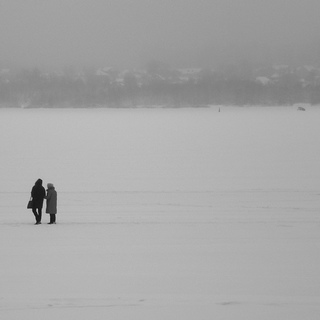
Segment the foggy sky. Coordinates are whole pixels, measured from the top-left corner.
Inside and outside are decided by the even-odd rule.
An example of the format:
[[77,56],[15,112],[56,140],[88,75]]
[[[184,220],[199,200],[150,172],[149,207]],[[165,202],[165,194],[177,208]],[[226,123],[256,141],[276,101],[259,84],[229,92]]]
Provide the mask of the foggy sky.
[[31,67],[63,67],[71,65],[138,67],[145,65],[149,60],[160,60],[176,66],[212,66],[217,63],[229,62],[242,59],[258,61],[291,62],[295,60],[313,60],[320,56],[320,0],[314,0],[0,0],[0,66],[10,63]]

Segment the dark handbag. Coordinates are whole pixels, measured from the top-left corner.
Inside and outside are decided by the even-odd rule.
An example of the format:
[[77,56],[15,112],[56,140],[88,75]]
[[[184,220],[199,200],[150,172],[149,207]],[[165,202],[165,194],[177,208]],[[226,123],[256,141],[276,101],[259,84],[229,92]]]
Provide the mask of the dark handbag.
[[31,197],[30,200],[29,200],[27,205],[27,209],[32,209],[33,205],[33,201]]

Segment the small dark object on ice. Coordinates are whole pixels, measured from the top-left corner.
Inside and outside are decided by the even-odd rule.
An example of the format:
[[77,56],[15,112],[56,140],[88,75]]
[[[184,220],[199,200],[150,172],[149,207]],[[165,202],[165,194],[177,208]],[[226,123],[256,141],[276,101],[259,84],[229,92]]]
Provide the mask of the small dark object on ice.
[[303,107],[298,107],[298,109],[296,110],[301,111],[305,111],[307,110]]

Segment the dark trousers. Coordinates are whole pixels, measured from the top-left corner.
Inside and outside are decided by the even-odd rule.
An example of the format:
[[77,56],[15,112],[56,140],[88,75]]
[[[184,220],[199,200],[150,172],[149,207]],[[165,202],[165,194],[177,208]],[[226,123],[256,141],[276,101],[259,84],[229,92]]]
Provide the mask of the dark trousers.
[[55,223],[56,221],[56,215],[54,214],[50,214],[50,223]]
[[33,207],[32,210],[33,213],[35,217],[37,223],[40,223],[42,218],[42,208],[37,208]]

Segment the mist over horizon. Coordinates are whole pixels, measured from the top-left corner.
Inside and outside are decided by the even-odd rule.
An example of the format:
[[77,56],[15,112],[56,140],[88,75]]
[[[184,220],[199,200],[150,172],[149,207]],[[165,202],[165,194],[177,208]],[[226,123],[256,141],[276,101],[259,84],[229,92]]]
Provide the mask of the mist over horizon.
[[283,0],[245,0],[241,1],[231,0],[164,0],[160,1],[146,0],[112,0],[108,1],[68,0],[43,1],[39,0],[2,0],[0,4],[1,27],[0,32],[0,67],[16,66],[21,67],[54,68],[64,68],[68,66],[89,67],[109,66],[123,68],[137,68],[145,66],[148,62],[154,60],[161,61],[173,67],[208,67],[245,61],[255,64],[277,63],[294,64],[318,64],[320,55],[319,16],[320,2],[315,0],[300,1],[296,0],[287,1]]

